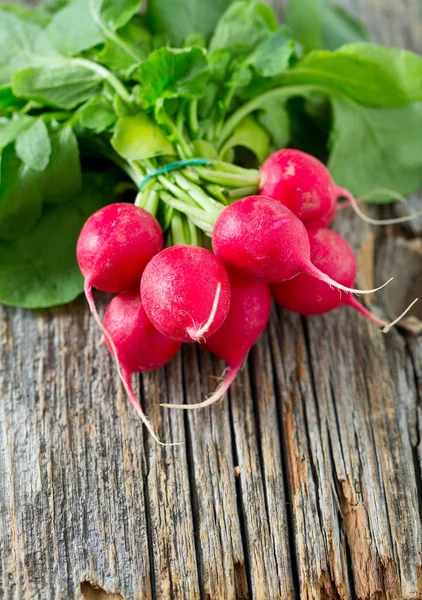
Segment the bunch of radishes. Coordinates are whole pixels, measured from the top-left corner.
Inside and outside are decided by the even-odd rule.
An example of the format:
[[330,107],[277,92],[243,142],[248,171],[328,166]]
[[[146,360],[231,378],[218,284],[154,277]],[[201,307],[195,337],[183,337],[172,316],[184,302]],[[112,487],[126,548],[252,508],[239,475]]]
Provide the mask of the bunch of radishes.
[[[90,217],[83,228],[77,244],[78,261],[85,280],[85,292],[92,311],[105,335],[107,346],[115,357],[124,386],[135,408],[155,440],[159,442],[142,410],[131,385],[131,375],[161,367],[174,357],[184,342],[197,342],[228,364],[227,375],[214,394],[204,401],[193,405],[164,405],[183,409],[207,407],[221,398],[230,386],[250,349],[264,329],[269,319],[272,297],[283,307],[303,315],[323,314],[347,303],[386,330],[391,326],[362,307],[352,293],[371,293],[377,290],[357,290],[352,288],[357,272],[356,262],[351,248],[341,236],[325,227],[334,219],[340,197],[355,205],[353,197],[346,191],[336,186],[325,166],[315,158],[297,150],[285,149],[272,154],[261,167],[260,195],[242,198],[221,209],[212,232],[212,251],[198,246],[176,245],[163,249],[163,235],[156,219],[147,211],[132,204],[120,203],[107,206]],[[92,287],[118,295],[110,302],[101,324],[92,296]]]

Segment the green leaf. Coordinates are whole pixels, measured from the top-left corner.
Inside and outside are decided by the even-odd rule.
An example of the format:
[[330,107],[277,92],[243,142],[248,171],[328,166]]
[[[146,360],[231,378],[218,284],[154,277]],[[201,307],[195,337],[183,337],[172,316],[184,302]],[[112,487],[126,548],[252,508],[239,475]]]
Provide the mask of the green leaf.
[[82,192],[71,202],[58,206],[46,206],[38,223],[28,234],[12,242],[0,242],[0,301],[6,304],[28,308],[37,308],[53,306],[69,302],[79,295],[83,290],[83,279],[78,266],[75,253],[77,239],[84,222],[94,212],[106,204],[115,200],[111,190],[113,183],[105,174],[95,174],[85,173]]
[[[52,16],[54,15],[61,10],[68,4],[69,4],[70,0],[48,0],[47,2],[43,2],[42,7],[46,12]],[[40,4],[36,6],[40,7]]]
[[262,3],[255,0],[242,0],[233,3],[226,11],[218,23],[210,42],[209,50],[212,52],[222,49],[228,49],[240,53],[244,53],[253,48],[260,42],[270,33],[277,30],[278,26],[273,12],[269,7]]
[[[132,48],[133,55],[131,55],[118,44],[111,40],[107,40],[102,49],[97,55],[97,60],[101,63],[124,79],[130,79],[133,72],[138,68],[142,61],[143,57],[139,50],[135,48]],[[138,58],[134,58],[135,55]]]
[[43,174],[43,198],[45,203],[58,204],[67,202],[75,196],[79,191],[81,187],[81,169],[78,144],[75,136],[71,127],[67,126],[51,135],[52,152],[48,166]]
[[342,7],[320,0],[320,6],[322,22],[322,33],[323,47],[329,50],[334,50],[346,44],[357,42],[362,42],[370,40],[369,32],[361,21],[357,19]]
[[306,54],[315,49],[319,49],[323,47],[322,32],[322,17],[318,0],[289,0],[287,11],[287,23],[292,33],[292,37],[302,45]]
[[224,48],[215,51],[209,54],[208,58],[208,62],[210,71],[210,76],[213,81],[224,81],[229,71],[231,61],[232,57],[229,50]]
[[280,149],[287,146],[289,142],[291,134],[290,129],[290,118],[285,106],[285,105],[279,102],[271,102],[262,106],[258,112],[257,110],[256,117],[258,123],[266,129],[270,136],[276,149]]
[[27,167],[38,171],[42,171],[47,167],[51,153],[51,144],[49,134],[46,126],[41,116],[28,128],[18,134],[15,145],[17,155]]
[[13,146],[9,145],[2,151],[0,167],[0,239],[7,240],[12,240],[26,233],[34,226],[40,215],[43,201],[41,192],[40,179],[40,174],[24,166],[16,155]]
[[409,194],[418,188],[422,181],[422,104],[418,103],[399,108],[365,108],[343,98],[334,98],[332,102],[334,114],[334,124],[331,136],[331,152],[328,165],[337,184],[346,188],[356,195],[364,194],[378,188],[387,188],[404,195]]
[[261,127],[260,127],[252,117],[246,117],[235,129],[232,135],[226,142],[221,150],[220,155],[223,160],[230,150],[239,146],[246,148],[252,152],[257,158],[259,164],[262,164],[269,154],[270,138],[269,134]]
[[100,96],[90,101],[79,111],[79,115],[81,123],[84,127],[96,133],[101,133],[111,128],[116,122],[117,116],[110,101],[105,96]]
[[36,118],[25,115],[17,114],[11,119],[0,119],[0,149],[5,147],[9,144],[15,141],[18,136],[24,131],[28,129],[34,122]]
[[258,45],[246,59],[246,64],[253,67],[260,76],[267,77],[274,77],[280,74],[288,68],[291,57],[296,53],[296,43],[287,36],[287,32],[285,28],[281,28],[272,33]]
[[118,121],[115,133],[111,141],[113,148],[124,158],[128,160],[141,160],[157,156],[164,155],[174,154],[174,149],[160,128],[144,113],[141,112],[133,116],[123,116]]
[[364,25],[343,8],[324,0],[290,0],[287,11],[287,21],[294,38],[303,46],[305,53],[318,49],[324,48],[334,50],[345,44],[369,40],[369,35]]
[[209,76],[209,70],[204,51],[199,48],[194,47],[183,49],[161,48],[153,52],[141,65],[138,70],[138,78],[141,83],[140,96],[146,109],[152,107],[158,99],[179,98],[193,99],[201,96]]
[[124,26],[139,10],[143,1],[144,0],[84,0],[91,5],[90,6],[91,14],[95,13],[98,17],[109,29],[114,30]]
[[10,84],[14,73],[19,70],[34,65],[47,64],[51,58],[57,57],[57,53],[52,47],[46,38],[41,27],[31,22],[19,19],[16,15],[0,10],[0,45],[1,49],[0,62],[0,85]]
[[103,36],[98,26],[94,21],[91,14],[89,0],[73,0],[62,9],[56,13],[49,24],[46,29],[46,34],[51,44],[62,54],[66,56],[73,56],[98,44],[103,41]]
[[126,102],[116,93],[113,100],[113,109],[118,117],[127,116],[132,116],[138,113],[138,108],[132,104]]
[[32,6],[28,6],[20,4],[10,3],[0,3],[0,9],[1,11],[13,14],[21,20],[25,20],[43,27],[47,25],[51,18],[51,14],[47,11],[43,5]]
[[230,3],[230,0],[214,0],[211,2],[208,0],[170,0],[150,0],[148,7],[147,17],[153,33],[164,34],[168,36],[174,45],[181,45],[184,39],[191,35],[202,33],[207,36],[213,32],[217,22]]
[[422,100],[422,57],[408,51],[365,43],[348,44],[335,52],[323,51],[314,51],[297,64],[286,76],[286,82],[294,84],[300,83],[307,84],[312,84],[334,95],[344,95],[355,101],[368,106],[389,107],[397,107]]
[[155,50],[163,46],[167,45],[168,41],[164,36],[152,36],[140,15],[135,15],[125,26],[119,29],[118,34],[113,33],[112,37],[106,40],[102,49],[97,55],[97,61],[104,65],[125,79],[131,79],[132,74],[143,60],[144,60]]
[[3,114],[7,114],[13,110],[18,110],[22,107],[23,101],[18,99],[13,95],[11,87],[6,86],[4,87],[0,87],[0,108],[4,108]]
[[99,92],[101,83],[105,75],[78,59],[72,60],[63,60],[48,67],[34,67],[22,70],[13,77],[13,91],[16,96],[34,100],[50,106],[67,109],[71,109],[79,105]]
[[159,36],[153,36],[148,25],[145,15],[135,14],[126,24],[126,25],[119,29],[119,37],[123,39],[134,46],[139,47],[143,46],[143,45],[154,37],[167,40],[161,45],[165,45],[168,43],[168,39],[161,35]]

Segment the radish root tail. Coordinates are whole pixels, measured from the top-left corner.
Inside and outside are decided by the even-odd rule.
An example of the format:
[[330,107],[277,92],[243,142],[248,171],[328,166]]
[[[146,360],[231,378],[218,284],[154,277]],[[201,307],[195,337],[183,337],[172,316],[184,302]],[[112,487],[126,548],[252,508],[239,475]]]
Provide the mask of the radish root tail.
[[364,306],[353,296],[349,294],[344,298],[344,303],[352,308],[379,326],[384,328],[389,326],[388,322],[378,317],[370,311]]
[[372,289],[362,290],[355,288],[350,288],[343,285],[337,282],[321,271],[311,263],[304,265],[302,272],[312,276],[326,283],[332,287],[334,287],[345,292],[364,295],[374,293],[380,290],[390,283],[393,279],[393,277],[386,282],[382,285],[376,288]]
[[385,320],[381,319],[375,315],[360,303],[356,299],[353,295],[349,295],[345,298],[344,303],[359,312],[367,318],[381,327],[382,327],[381,331],[384,333],[388,333],[391,329],[394,326],[404,317],[418,300],[418,298],[411,302],[409,306],[395,319],[389,323]]
[[130,400],[137,413],[153,438],[159,445],[180,445],[180,443],[175,443],[167,444],[159,440],[153,429],[151,424],[143,412],[132,386],[130,375],[127,373],[123,373],[120,364],[116,347],[111,336],[102,323],[96,307],[92,292],[92,287],[89,282],[85,281],[84,288],[85,295],[89,305],[90,310],[97,324],[108,341],[112,350],[112,354],[117,367],[119,377]]
[[217,285],[216,291],[211,311],[208,319],[202,326],[197,329],[192,327],[187,329],[187,332],[191,339],[197,342],[202,340],[205,333],[207,333],[215,317],[218,307],[221,291],[221,284],[220,281]]
[[418,300],[418,298],[416,298],[401,314],[401,315],[391,322],[385,326],[382,330],[383,333],[388,333],[392,327],[396,325],[409,311]]
[[[341,202],[338,206],[339,209],[343,209],[347,206],[351,206],[357,215],[364,221],[372,225],[393,225],[411,221],[418,217],[422,216],[422,210],[407,216],[388,219],[374,219],[366,215],[361,209],[358,202],[350,192],[343,188],[337,188],[337,192],[339,196],[347,198],[347,202]],[[395,199],[403,201],[403,198],[394,196]]]
[[164,446],[170,446],[181,445],[181,442],[171,443],[164,443],[159,439],[154,431],[150,422],[143,411],[141,407],[138,399],[133,389],[131,381],[131,377],[129,373],[124,372],[122,376],[122,380],[127,394],[135,410],[143,423],[157,444]]
[[205,408],[210,406],[221,400],[229,388],[236,376],[239,370],[240,366],[229,369],[224,379],[217,388],[214,393],[209,396],[202,402],[194,404],[161,404],[162,407],[179,409],[188,410],[193,410]]

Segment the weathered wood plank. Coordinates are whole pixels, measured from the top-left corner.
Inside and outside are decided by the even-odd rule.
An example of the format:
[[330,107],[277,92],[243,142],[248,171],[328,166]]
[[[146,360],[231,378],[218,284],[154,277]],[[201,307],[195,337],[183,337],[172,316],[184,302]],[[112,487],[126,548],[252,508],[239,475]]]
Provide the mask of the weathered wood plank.
[[253,362],[257,365],[249,373],[245,367],[230,390],[230,396],[235,452],[239,469],[240,509],[243,515],[252,597],[267,599],[286,599],[291,597],[293,589],[287,533],[286,506],[283,479],[280,442],[277,424],[277,415],[271,375],[271,361],[268,345],[264,348],[260,342],[254,350]]
[[146,468],[142,444],[142,428],[131,412],[114,377],[110,377],[113,367],[104,347],[99,347],[100,336],[92,327],[84,303],[80,301],[71,308],[40,313],[0,308],[2,328],[1,350],[0,461],[2,543],[1,547],[2,587],[5,598],[73,598],[80,582],[88,579],[99,583],[109,590],[136,590],[135,598],[151,598],[146,512],[142,486],[137,485]]
[[[217,411],[211,409],[186,413],[188,445],[190,449],[191,477],[191,491],[197,526],[198,548],[203,593],[208,600],[229,600],[235,597],[241,600],[249,597],[248,586],[240,520],[237,508],[237,498],[234,475],[234,467],[228,402],[226,400],[218,406]],[[191,345],[186,348],[184,363],[184,382],[186,396],[192,398],[202,398],[216,386],[216,381],[211,380],[210,375],[223,368],[204,351],[197,352],[195,346]]]
[[177,356],[163,372],[153,372],[142,377],[142,389],[141,398],[146,411],[151,418],[162,439],[168,443],[183,442],[178,446],[159,447],[152,439],[145,438],[148,470],[145,489],[148,505],[149,530],[152,541],[151,552],[153,565],[154,597],[161,598],[184,598],[194,600],[199,597],[199,586],[195,548],[186,450],[183,413],[160,410],[159,404],[165,398],[168,403],[174,398],[183,397],[182,371],[181,357]]

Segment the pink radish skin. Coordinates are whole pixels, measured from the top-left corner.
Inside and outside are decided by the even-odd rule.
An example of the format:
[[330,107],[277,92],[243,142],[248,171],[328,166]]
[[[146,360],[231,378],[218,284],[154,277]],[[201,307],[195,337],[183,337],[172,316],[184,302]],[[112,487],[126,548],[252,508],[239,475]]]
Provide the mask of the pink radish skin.
[[228,276],[223,265],[211,251],[197,247],[180,245],[167,248],[155,256],[146,267],[141,280],[141,293],[142,303],[151,322],[163,335],[181,342],[201,341],[212,335],[223,323],[229,311],[230,299],[230,285]]
[[181,343],[167,338],[157,331],[148,318],[142,305],[138,291],[134,292],[124,292],[115,297],[109,304],[104,317],[104,327],[108,334],[105,339],[108,348],[113,356],[117,354],[118,363],[122,380],[127,393],[136,411],[151,434],[158,443],[162,444],[155,434],[149,421],[143,412],[132,386],[132,374],[153,370],[163,366],[173,358],[181,347]]
[[345,286],[328,276],[310,262],[310,244],[308,234],[304,225],[291,211],[278,201],[262,196],[249,196],[231,204],[222,211],[214,226],[212,241],[214,251],[227,267],[255,280],[265,283],[277,283],[291,279],[301,273],[306,273],[342,291],[362,294],[371,293],[378,290],[358,290]]
[[143,209],[132,204],[120,203],[114,203],[101,209],[89,217],[82,229],[78,239],[76,252],[79,266],[85,279],[84,286],[85,294],[91,310],[98,324],[102,328],[101,322],[92,295],[92,287],[111,293],[117,293],[138,287],[144,269],[150,259],[163,248],[163,235],[158,222],[152,215]]
[[80,234],[77,244],[77,257],[81,272],[90,285],[104,292],[117,293],[130,289],[134,289],[139,283],[144,269],[153,256],[163,248],[163,235],[156,219],[149,213],[143,209],[132,204],[118,203],[106,206],[89,217]]
[[268,285],[246,279],[232,272],[229,272],[231,291],[230,309],[226,319],[221,327],[202,344],[209,351],[227,363],[228,367],[227,375],[214,393],[201,403],[186,405],[163,404],[166,408],[198,409],[210,406],[222,398],[235,378],[249,351],[265,328],[270,315],[271,305],[271,293]]
[[[391,225],[410,221],[421,215],[422,211],[402,217],[381,220],[370,218],[362,212],[356,199],[347,189],[340,187],[335,184],[327,167],[320,161],[314,157],[298,150],[287,148],[275,152],[268,157],[261,167],[260,194],[277,200],[290,209],[305,225],[309,229],[326,227],[333,221],[337,211],[350,205],[361,219],[373,225]],[[397,199],[398,195],[388,190],[378,190],[393,197]],[[339,201],[344,197],[348,202]]]
[[316,219],[308,224],[304,223],[305,226],[308,231],[314,229],[325,228],[329,226],[333,222],[336,215],[338,211],[342,208],[344,203],[336,204],[332,207],[332,210]]
[[[261,175],[260,191],[262,195],[277,200],[292,211],[308,228],[321,223],[320,219],[329,215],[333,220],[335,213],[335,206],[338,196],[336,187],[327,168],[317,158],[298,150],[287,148],[275,152],[268,157],[261,167],[260,171]],[[331,221],[324,223],[328,225]]]
[[[302,315],[320,315],[331,311],[344,305],[350,306],[378,325],[388,327],[387,323],[370,312],[349,293],[339,294],[338,290],[334,289],[327,284],[303,273],[288,281],[270,286],[272,294],[278,304],[284,308]],[[317,229],[308,231],[311,251],[311,261],[319,269],[340,283],[348,287],[352,285],[356,279],[357,267],[355,256],[349,244],[338,234],[331,230],[325,229]]]

